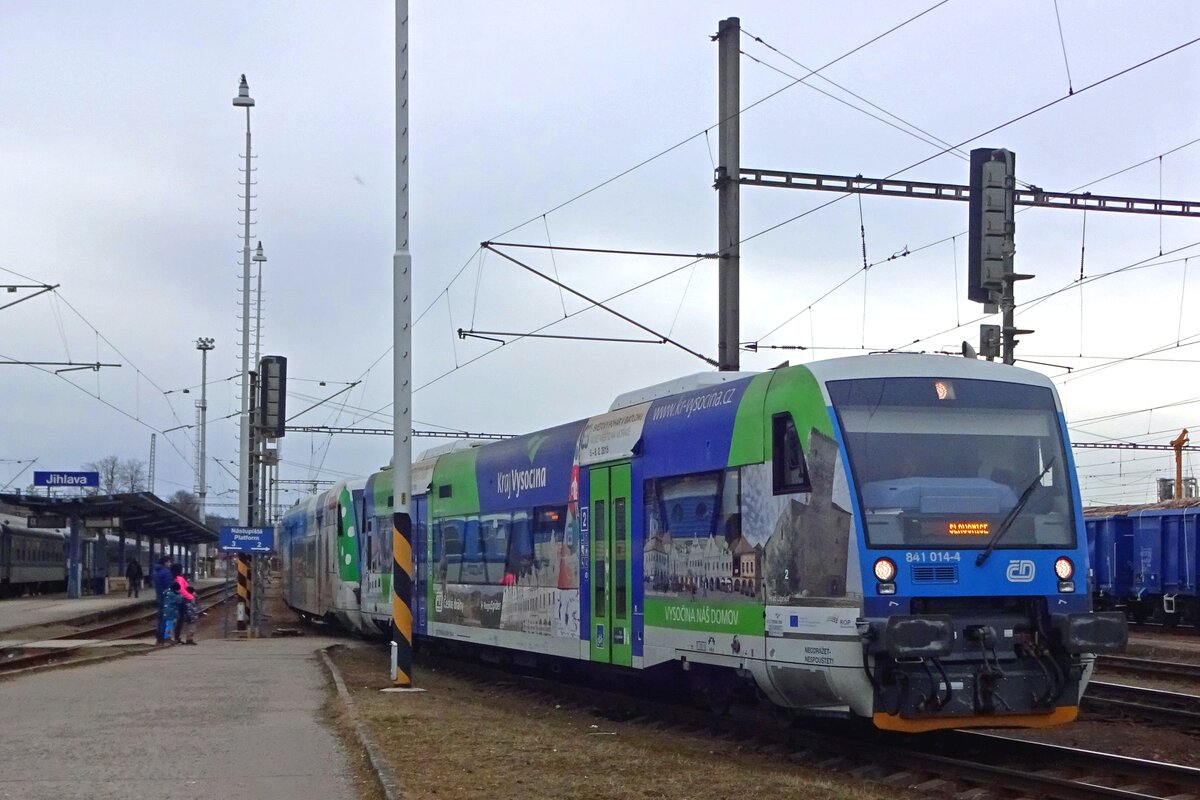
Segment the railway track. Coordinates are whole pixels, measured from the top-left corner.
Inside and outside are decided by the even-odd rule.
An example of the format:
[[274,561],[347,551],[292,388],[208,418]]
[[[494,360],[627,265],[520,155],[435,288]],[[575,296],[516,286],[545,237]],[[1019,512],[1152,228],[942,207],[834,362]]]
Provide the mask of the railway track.
[[721,718],[692,706],[663,701],[661,692],[654,696],[603,689],[508,670],[488,664],[428,655],[420,657],[425,665],[563,707],[580,708],[617,722],[650,726],[670,734],[713,737],[716,747],[731,740],[752,746],[770,756],[822,770],[831,770],[898,788],[909,789],[936,796],[997,799],[1033,797],[1063,800],[1086,798],[1163,798],[1200,797],[1200,769],[1016,739],[994,734],[959,731],[902,737],[834,720],[788,719],[764,705],[738,705]]
[[[141,612],[113,621],[76,630],[55,636],[34,638],[21,645],[0,648],[0,676],[15,673],[31,668],[71,660],[82,651],[94,646],[96,641],[154,636],[156,629],[157,611]],[[232,597],[227,585],[218,585],[196,590],[200,614],[205,612]],[[80,644],[76,646],[41,648],[33,646],[40,643],[58,641],[68,642],[80,639]],[[55,628],[70,624],[69,620],[54,623]]]
[[1136,717],[1158,724],[1165,723],[1188,730],[1200,730],[1200,696],[1195,695],[1093,680],[1089,684],[1084,700],[1084,709],[1107,715]]
[[1200,664],[1164,661],[1123,656],[1112,656],[1102,655],[1097,657],[1097,667],[1105,670],[1156,677],[1191,680],[1200,680]]

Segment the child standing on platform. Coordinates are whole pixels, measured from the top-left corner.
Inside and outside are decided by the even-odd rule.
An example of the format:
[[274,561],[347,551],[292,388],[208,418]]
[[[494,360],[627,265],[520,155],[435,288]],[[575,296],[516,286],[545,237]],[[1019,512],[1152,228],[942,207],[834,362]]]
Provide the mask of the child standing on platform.
[[198,612],[195,595],[186,577],[182,572],[182,565],[173,565],[172,570],[174,574],[174,588],[178,591],[177,610],[177,621],[174,633],[174,642],[191,645],[195,644],[194,635]]
[[177,584],[170,584],[161,596],[159,613],[162,620],[162,644],[173,644],[178,641],[178,632],[180,605],[182,600]]

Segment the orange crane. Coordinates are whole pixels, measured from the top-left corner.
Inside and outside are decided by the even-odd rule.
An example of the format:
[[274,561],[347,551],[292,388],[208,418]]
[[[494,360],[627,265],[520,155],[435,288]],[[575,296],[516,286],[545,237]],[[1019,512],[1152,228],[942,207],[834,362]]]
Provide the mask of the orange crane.
[[1072,449],[1121,449],[1144,450],[1171,450],[1175,451],[1176,475],[1174,486],[1174,493],[1175,499],[1183,499],[1182,464],[1182,454],[1184,450],[1191,451],[1198,451],[1200,447],[1189,445],[1188,430],[1184,428],[1178,437],[1166,445],[1146,444],[1127,442],[1098,442],[1072,443]]
[[1175,451],[1176,467],[1176,475],[1174,487],[1174,495],[1176,500],[1183,499],[1182,468],[1182,454],[1184,446],[1189,444],[1188,431],[1185,427],[1177,438],[1169,443]]

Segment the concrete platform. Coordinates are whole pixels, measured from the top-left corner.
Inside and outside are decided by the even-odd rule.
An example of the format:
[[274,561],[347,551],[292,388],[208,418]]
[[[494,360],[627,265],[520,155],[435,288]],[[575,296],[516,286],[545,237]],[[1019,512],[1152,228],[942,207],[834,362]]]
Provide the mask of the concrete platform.
[[330,643],[314,637],[247,640],[208,640],[194,647],[173,647],[84,667],[40,672],[0,682],[0,708],[4,709],[4,746],[0,748],[0,797],[4,800],[143,800],[149,798],[241,797],[264,800],[355,800],[345,751],[320,716],[326,696],[324,670],[316,650]]
[[0,639],[0,649],[9,648],[49,649],[69,649],[79,647],[120,647],[144,645],[154,645],[156,640],[152,637],[137,639],[102,640],[98,639],[67,639],[45,640],[10,639]]
[[[143,589],[139,598],[127,598],[124,593],[86,597],[78,599],[67,599],[61,595],[7,599],[0,602],[0,633],[29,626],[45,625],[91,615],[101,615],[132,607],[144,606],[146,610],[154,610],[154,589]],[[199,587],[203,588],[224,583],[224,579],[207,579],[196,582]]]

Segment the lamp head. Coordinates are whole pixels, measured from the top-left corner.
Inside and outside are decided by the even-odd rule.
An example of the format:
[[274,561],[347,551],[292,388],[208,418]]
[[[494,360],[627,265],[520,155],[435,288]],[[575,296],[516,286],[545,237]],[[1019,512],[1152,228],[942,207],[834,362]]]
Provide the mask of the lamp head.
[[248,85],[244,73],[241,77],[238,93],[238,96],[234,98],[232,102],[235,107],[254,107],[255,101],[249,96]]
[[257,245],[256,251],[252,258],[253,261],[258,262],[265,262],[268,260],[265,256],[263,251],[263,247],[261,241]]

